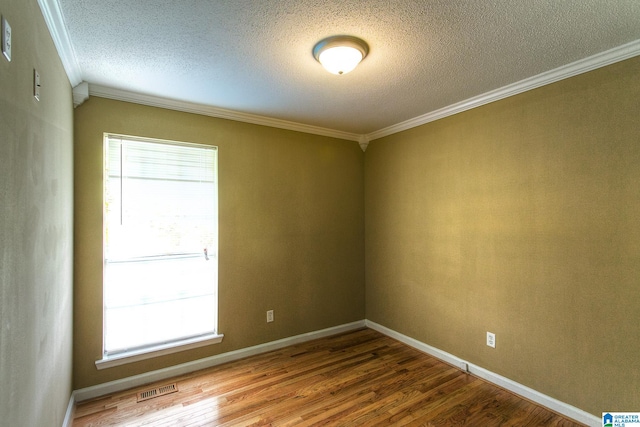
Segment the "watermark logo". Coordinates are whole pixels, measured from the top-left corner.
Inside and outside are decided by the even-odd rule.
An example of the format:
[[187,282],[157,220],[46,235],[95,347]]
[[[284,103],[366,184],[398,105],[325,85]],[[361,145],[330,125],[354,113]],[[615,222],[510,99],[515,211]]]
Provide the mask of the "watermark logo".
[[606,412],[602,414],[602,422],[603,427],[640,427],[640,412],[635,413],[633,412]]
[[603,427],[613,427],[613,416],[609,413],[604,413],[602,419],[603,423]]

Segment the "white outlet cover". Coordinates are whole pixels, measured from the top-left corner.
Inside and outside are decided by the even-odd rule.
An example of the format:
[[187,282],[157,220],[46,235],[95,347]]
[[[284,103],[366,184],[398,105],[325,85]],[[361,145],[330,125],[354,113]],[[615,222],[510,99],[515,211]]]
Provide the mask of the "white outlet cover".
[[2,16],[2,23],[1,27],[2,33],[2,51],[6,59],[10,62],[11,60],[11,47],[12,43],[11,36],[11,28],[7,20]]
[[490,332],[487,332],[487,343],[486,341],[487,346],[494,348],[496,347],[496,341],[495,334]]
[[273,310],[269,310],[268,312],[267,310],[267,322],[273,322],[274,320],[274,314]]

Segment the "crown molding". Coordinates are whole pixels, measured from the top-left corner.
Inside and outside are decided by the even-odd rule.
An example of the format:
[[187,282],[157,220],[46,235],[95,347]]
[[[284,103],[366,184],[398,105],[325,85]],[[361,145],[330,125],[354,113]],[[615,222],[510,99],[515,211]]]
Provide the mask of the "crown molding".
[[70,40],[61,9],[58,0],[37,0],[53,41],[72,87],[76,86],[82,82],[81,71],[73,46]]
[[[640,39],[631,42],[503,87],[367,134],[358,134],[230,110],[204,105],[141,94],[90,84],[89,89],[90,95],[146,105],[244,122],[358,142],[364,152],[370,141],[406,130],[468,110],[577,75],[640,55]],[[67,30],[58,0],[37,0],[72,87],[76,87],[82,82],[81,69]]]
[[129,92],[97,85],[90,85],[90,94],[96,96],[170,109],[285,129],[348,140],[357,141],[364,153],[370,141],[403,131],[468,110],[593,70],[640,55],[640,39],[543,73],[454,104],[367,134],[357,134],[245,113],[220,108]]
[[273,118],[194,103],[175,100],[149,95],[130,92],[98,85],[89,84],[89,95],[100,97],[174,110],[243,122],[312,134],[359,142],[362,135],[331,129]]
[[360,135],[358,141],[361,148],[364,153],[369,143],[369,139],[368,139],[367,135]]
[[370,141],[403,131],[465,111],[527,91],[565,79],[640,55],[640,39],[631,42],[540,74],[480,95],[425,114],[365,135],[366,139]]
[[76,86],[72,88],[73,100],[74,108],[76,108],[83,103],[89,98],[89,86],[87,82],[83,82]]

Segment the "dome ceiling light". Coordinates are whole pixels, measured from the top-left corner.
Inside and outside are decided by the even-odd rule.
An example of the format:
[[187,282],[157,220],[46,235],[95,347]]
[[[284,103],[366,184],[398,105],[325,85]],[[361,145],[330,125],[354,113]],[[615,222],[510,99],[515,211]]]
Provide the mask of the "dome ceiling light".
[[328,72],[338,75],[346,74],[351,71],[365,58],[369,51],[369,48],[366,42],[356,37],[343,35],[339,35],[326,38],[318,42],[313,49],[313,55],[323,66]]

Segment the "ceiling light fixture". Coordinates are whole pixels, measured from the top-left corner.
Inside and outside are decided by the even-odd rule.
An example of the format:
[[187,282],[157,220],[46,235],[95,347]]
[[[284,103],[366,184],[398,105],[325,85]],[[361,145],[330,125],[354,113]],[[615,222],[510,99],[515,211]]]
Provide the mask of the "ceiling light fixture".
[[313,55],[323,66],[326,70],[334,74],[341,75],[352,71],[369,52],[369,48],[366,42],[356,37],[343,35],[327,37],[316,44],[313,49]]

